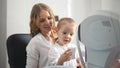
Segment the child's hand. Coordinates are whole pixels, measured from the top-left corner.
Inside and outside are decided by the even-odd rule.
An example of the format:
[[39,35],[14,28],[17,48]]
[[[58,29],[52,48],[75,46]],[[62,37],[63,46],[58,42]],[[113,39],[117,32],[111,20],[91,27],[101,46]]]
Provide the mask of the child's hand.
[[115,62],[110,68],[120,68],[120,59],[117,59]]
[[79,57],[76,61],[77,61],[77,68],[82,68],[82,65]]
[[62,64],[66,61],[69,61],[72,57],[71,58],[72,54],[70,50],[71,49],[69,49],[65,51],[60,57],[57,64],[60,65],[64,65]]

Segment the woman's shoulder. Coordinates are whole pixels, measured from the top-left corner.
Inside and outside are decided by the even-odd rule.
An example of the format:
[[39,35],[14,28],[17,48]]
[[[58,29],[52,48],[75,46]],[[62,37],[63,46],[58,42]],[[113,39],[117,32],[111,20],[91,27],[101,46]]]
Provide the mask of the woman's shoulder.
[[41,33],[39,33],[32,38],[33,39],[42,39],[42,37]]
[[33,46],[33,47],[37,45],[39,42],[40,44],[41,36],[38,34],[32,38],[28,44],[28,46],[31,46],[29,47]]
[[38,34],[33,37],[30,41],[31,42],[36,42],[40,40],[42,40],[41,35],[39,32]]

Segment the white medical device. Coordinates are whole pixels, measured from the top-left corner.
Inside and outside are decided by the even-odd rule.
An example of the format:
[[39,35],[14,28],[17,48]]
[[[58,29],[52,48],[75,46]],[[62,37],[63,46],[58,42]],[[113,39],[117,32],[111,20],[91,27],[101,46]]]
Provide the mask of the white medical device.
[[[86,52],[84,53],[86,53],[85,60],[82,59],[80,46],[79,44],[79,40],[77,44],[78,46],[79,55],[81,56],[81,60],[83,64],[83,67],[86,68],[110,68],[110,65],[116,60],[114,59],[120,58],[120,30],[120,23],[118,19],[114,17],[105,15],[96,15],[98,14],[90,16],[83,21],[79,26],[78,33],[78,37],[80,41],[84,44],[86,48]],[[87,65],[86,63],[87,61]]]

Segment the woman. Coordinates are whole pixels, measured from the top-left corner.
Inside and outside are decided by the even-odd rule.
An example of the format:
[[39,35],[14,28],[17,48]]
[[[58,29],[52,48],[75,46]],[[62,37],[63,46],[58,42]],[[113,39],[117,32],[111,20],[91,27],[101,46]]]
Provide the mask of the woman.
[[[37,3],[39,4],[35,4],[32,9],[30,19],[30,26],[31,36],[33,37],[29,43],[26,49],[27,53],[27,59],[26,68],[42,68],[48,65],[47,63],[48,59],[47,57],[48,53],[49,50],[52,45],[53,45],[55,37],[54,38],[55,34],[55,20],[54,15],[52,11],[49,6],[46,6],[48,5],[41,3]],[[70,51],[67,52],[70,53]]]
[[26,68],[42,68],[48,64],[46,64],[47,62],[47,58],[46,60],[48,52],[48,51],[50,47],[54,41],[53,38],[54,40],[54,33],[53,33],[55,26],[55,20],[54,15],[51,9],[46,5],[42,3],[37,3],[39,4],[35,4],[32,9],[30,19],[30,28],[31,36],[33,37],[29,43],[26,49],[27,53],[27,61]]

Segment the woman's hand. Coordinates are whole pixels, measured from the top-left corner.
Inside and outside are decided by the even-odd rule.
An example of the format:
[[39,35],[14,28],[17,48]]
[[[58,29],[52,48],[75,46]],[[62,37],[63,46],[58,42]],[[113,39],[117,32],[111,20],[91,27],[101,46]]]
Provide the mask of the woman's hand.
[[64,65],[62,64],[66,61],[69,61],[72,57],[72,51],[71,53],[70,49],[69,49],[65,51],[60,57],[58,61],[57,65]]

